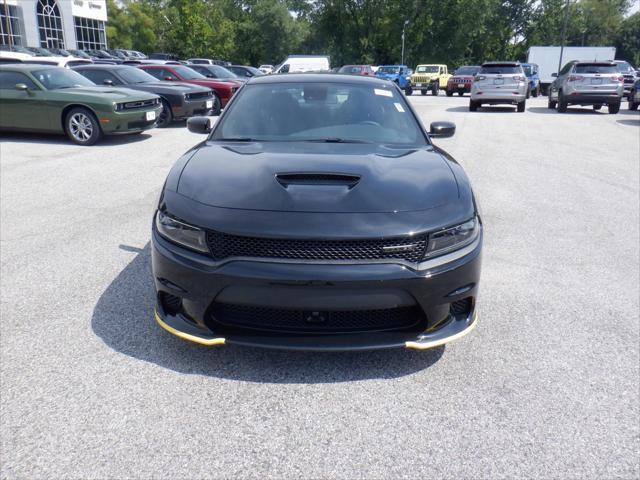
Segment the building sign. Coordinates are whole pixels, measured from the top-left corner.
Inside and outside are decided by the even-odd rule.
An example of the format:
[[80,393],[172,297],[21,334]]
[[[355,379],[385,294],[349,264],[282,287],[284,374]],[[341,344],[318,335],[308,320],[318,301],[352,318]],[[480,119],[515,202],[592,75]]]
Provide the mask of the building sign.
[[81,17],[104,21],[107,21],[107,17],[106,0],[71,0],[72,4],[72,15],[75,17]]

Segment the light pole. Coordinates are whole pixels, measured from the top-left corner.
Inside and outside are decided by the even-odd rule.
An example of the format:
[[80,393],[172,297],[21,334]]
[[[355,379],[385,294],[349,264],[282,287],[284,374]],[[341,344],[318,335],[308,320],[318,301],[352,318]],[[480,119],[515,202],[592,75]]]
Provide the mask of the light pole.
[[558,75],[563,65],[562,64],[564,48],[566,39],[566,32],[569,14],[570,0],[567,0],[565,6],[565,12],[562,32],[561,39],[561,46],[559,62],[558,67]]
[[401,65],[404,65],[404,59],[405,41],[405,28],[407,24],[408,26],[409,20],[405,20],[403,24],[402,31],[402,40],[401,59]]

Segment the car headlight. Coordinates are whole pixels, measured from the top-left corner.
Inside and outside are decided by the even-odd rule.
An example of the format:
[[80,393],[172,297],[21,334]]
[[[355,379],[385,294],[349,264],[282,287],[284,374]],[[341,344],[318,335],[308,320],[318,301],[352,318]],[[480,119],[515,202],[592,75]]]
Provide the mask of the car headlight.
[[443,230],[434,233],[429,235],[428,244],[425,258],[429,258],[447,253],[451,251],[459,249],[470,244],[476,239],[479,234],[480,229],[477,217],[474,218],[462,224]]
[[204,230],[175,219],[158,210],[156,217],[156,227],[159,234],[163,237],[170,241],[186,247],[193,250],[204,253],[208,253],[209,251],[206,241],[206,234]]

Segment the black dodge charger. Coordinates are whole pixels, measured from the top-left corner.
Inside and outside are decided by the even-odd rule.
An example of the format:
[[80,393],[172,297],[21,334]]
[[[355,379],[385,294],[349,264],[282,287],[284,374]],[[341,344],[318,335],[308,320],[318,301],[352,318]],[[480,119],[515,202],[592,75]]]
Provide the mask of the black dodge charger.
[[317,350],[351,350],[402,347],[422,349],[438,346],[468,333],[476,325],[476,303],[481,266],[482,223],[469,181],[461,166],[429,139],[454,135],[455,125],[443,122],[432,123],[428,134],[396,85],[375,78],[322,74],[253,77],[234,97],[212,129],[206,117],[192,117],[187,124],[191,131],[209,134],[207,139],[181,157],[167,176],[153,224],[152,261],[157,298],[156,320],[163,328],[180,337],[204,345],[233,344],[275,348]]

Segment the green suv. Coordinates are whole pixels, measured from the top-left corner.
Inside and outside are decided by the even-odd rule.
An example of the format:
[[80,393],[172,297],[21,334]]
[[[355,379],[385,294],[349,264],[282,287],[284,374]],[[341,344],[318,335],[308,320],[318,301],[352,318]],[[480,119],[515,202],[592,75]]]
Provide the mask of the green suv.
[[69,69],[32,64],[28,65],[11,64],[0,66],[0,130],[45,132],[66,134],[73,143],[84,145],[93,145],[105,135],[138,133],[154,127],[162,107],[159,97],[153,94],[122,88],[98,86],[78,73]]

